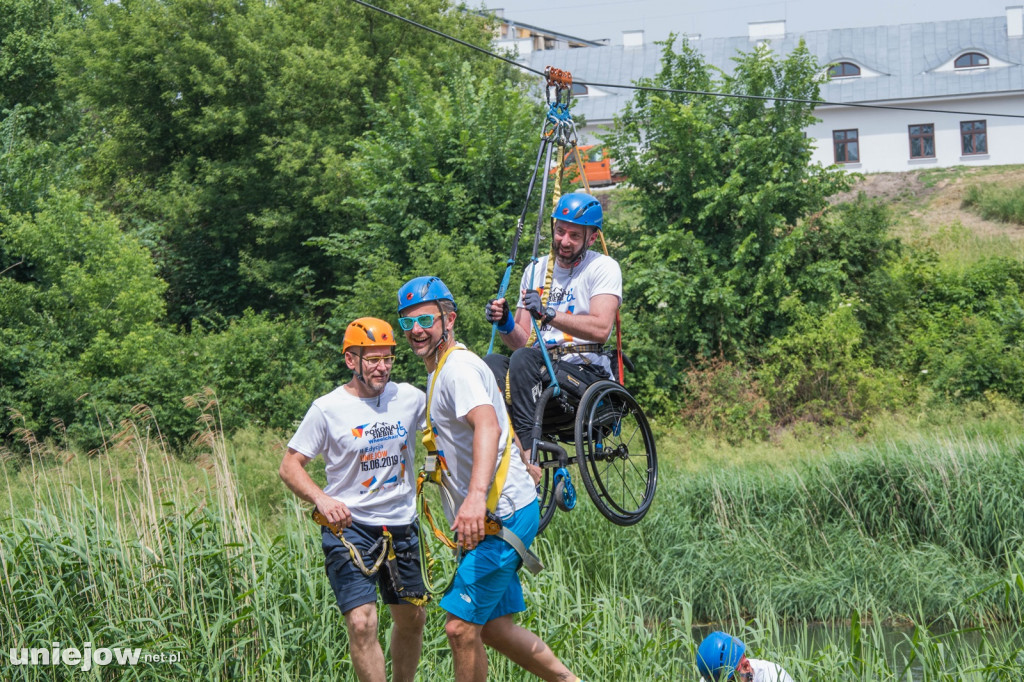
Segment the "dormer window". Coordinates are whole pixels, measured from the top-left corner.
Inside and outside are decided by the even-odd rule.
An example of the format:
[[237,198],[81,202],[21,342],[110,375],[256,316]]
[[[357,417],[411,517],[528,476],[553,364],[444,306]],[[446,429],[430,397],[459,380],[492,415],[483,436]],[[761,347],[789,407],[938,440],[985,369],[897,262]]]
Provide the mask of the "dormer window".
[[840,62],[831,66],[828,73],[831,78],[840,78],[857,77],[861,75],[861,70],[859,66],[850,62]]
[[969,52],[958,57],[954,62],[954,68],[958,69],[967,68],[972,68],[985,67],[989,66],[989,59],[985,55],[975,52]]
[[573,97],[585,96],[589,94],[589,91],[587,86],[580,83],[576,83],[574,82],[571,87],[571,92]]

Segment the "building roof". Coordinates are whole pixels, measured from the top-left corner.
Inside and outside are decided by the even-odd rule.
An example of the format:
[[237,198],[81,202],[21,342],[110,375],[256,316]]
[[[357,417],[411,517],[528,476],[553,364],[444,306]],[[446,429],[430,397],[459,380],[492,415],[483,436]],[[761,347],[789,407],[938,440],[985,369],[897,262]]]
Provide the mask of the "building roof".
[[606,40],[592,40],[578,37],[506,18],[501,14],[486,10],[484,11],[471,11],[471,13],[483,17],[497,21],[504,29],[511,28],[519,28],[527,30],[532,35],[543,37],[549,37],[566,43],[573,47],[596,46],[603,46],[608,44]]
[[[1024,37],[1007,35],[1007,16],[995,17],[871,27],[812,31],[766,40],[777,54],[789,54],[803,37],[809,50],[822,65],[848,60],[861,68],[863,76],[832,80],[821,87],[821,99],[831,102],[878,102],[982,95],[1024,90]],[[660,67],[662,44],[648,44],[630,49],[619,45],[535,52],[525,57],[526,64],[541,71],[548,65],[571,72],[575,81],[630,85],[638,79],[655,75]],[[585,116],[589,124],[611,120],[634,94],[632,90],[594,86],[588,96],[578,98],[572,111]],[[688,39],[710,64],[730,73],[737,53],[753,51],[759,41],[744,36],[728,38]],[[952,69],[953,60],[966,52],[978,52],[990,58],[990,67],[971,69]]]

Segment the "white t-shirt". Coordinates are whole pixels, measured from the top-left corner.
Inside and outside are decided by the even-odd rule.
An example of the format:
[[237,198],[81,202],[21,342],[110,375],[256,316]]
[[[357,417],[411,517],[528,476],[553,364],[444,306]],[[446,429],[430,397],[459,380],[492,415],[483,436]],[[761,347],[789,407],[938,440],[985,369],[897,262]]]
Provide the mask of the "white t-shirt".
[[[610,257],[588,249],[579,265],[572,269],[560,267],[556,261],[553,270],[547,305],[555,308],[558,314],[589,314],[591,297],[603,294],[615,295],[622,302],[622,277],[619,263]],[[538,259],[536,266],[528,264],[521,280],[521,290],[538,289],[543,297],[549,254]],[[605,343],[607,339],[595,339],[575,338],[571,335],[548,325],[541,328],[541,335],[548,346],[556,345]],[[598,364],[610,373],[610,361],[607,356],[585,353],[580,355],[570,354],[560,359],[566,362],[575,363],[591,362]],[[524,303],[520,297],[517,307],[522,308]]]
[[349,509],[355,521],[368,525],[404,525],[412,522],[416,515],[414,457],[416,435],[424,426],[425,393],[409,384],[389,382],[379,398],[362,399],[351,394],[342,386],[314,401],[288,445],[309,459],[323,454],[326,467],[326,494],[344,503]]
[[[748,658],[754,673],[754,682],[794,682],[792,678],[780,665],[772,662],[763,660]],[[701,678],[701,682],[705,682],[704,678]]]
[[762,660],[748,658],[754,671],[754,682],[793,682],[791,676],[779,665],[773,662]]
[[[494,408],[501,431],[498,446],[497,469],[505,449],[510,426],[503,397],[492,372],[477,355],[460,344],[447,357],[431,393],[430,417],[439,453],[444,457],[450,476],[444,479],[454,500],[454,510],[445,509],[446,517],[451,521],[467,495],[473,464],[473,430],[465,418],[472,409],[482,405],[490,405]],[[537,498],[536,488],[520,456],[520,452],[513,439],[510,454],[510,465],[496,512],[500,518],[527,506]],[[430,388],[434,372],[428,374],[427,385]]]

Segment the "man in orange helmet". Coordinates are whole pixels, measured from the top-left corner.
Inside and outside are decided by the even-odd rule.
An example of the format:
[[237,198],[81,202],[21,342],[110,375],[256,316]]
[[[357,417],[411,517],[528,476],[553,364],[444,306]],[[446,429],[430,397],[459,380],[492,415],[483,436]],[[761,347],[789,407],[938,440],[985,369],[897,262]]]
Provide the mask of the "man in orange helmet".
[[[393,330],[387,322],[374,318],[360,318],[349,324],[342,345],[346,364],[353,373],[352,380],[314,401],[289,444],[278,472],[285,483],[298,497],[313,504],[325,520],[343,530],[341,539],[326,527],[321,530],[327,575],[345,620],[356,677],[361,682],[386,682],[385,662],[377,631],[377,590],[390,609],[394,625],[391,642],[392,681],[412,682],[421,655],[425,592],[420,571],[415,520],[414,437],[425,421],[425,393],[409,384],[390,382],[395,346]],[[324,456],[327,484],[322,490],[304,468],[318,455]],[[377,562],[389,552],[389,543],[398,560]]]

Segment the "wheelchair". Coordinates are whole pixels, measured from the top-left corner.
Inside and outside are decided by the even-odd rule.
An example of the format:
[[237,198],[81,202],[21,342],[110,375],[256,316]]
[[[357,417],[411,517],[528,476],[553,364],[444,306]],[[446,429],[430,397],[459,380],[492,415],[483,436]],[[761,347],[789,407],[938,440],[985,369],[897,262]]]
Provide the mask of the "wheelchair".
[[541,514],[539,533],[552,521],[557,508],[567,512],[576,506],[576,493],[569,467],[577,467],[584,486],[592,501],[603,516],[616,525],[630,526],[639,522],[649,510],[657,487],[657,458],[655,441],[647,419],[634,397],[618,380],[606,379],[589,384],[577,402],[560,390],[556,397],[554,383],[549,383],[537,400],[532,433],[535,445],[533,459],[543,472],[537,488]]

